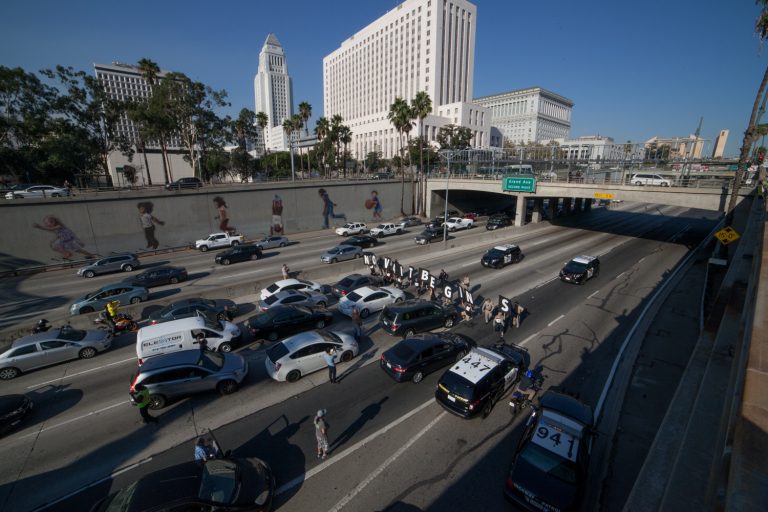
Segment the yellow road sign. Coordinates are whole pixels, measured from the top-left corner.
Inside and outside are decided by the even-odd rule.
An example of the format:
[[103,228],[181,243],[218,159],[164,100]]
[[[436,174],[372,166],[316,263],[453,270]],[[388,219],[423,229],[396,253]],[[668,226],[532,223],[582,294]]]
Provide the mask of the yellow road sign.
[[727,245],[739,239],[740,235],[737,231],[730,227],[726,227],[715,233],[715,237],[724,245]]
[[597,193],[597,192],[593,194],[593,197],[599,199],[612,199],[614,198],[614,194],[610,193]]

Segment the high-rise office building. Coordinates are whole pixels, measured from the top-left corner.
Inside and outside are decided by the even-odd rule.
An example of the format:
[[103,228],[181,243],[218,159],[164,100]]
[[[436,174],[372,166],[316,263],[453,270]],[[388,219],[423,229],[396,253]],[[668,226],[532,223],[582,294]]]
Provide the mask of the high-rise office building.
[[727,141],[729,134],[729,130],[723,128],[719,133],[715,140],[712,158],[722,158],[724,154]]
[[[392,158],[400,149],[397,133],[387,116],[394,100],[399,97],[410,103],[419,91],[426,91],[432,102],[432,113],[424,119],[423,132],[429,141],[434,141],[440,128],[449,124],[470,128],[473,134],[472,145],[476,147],[488,147],[490,142],[490,120],[487,109],[470,103],[472,96],[475,41],[477,22],[477,6],[465,0],[407,0],[341,43],[340,47],[323,59],[324,115],[330,119],[334,115],[339,114],[354,133],[350,149],[357,158],[363,158],[370,152],[380,152],[384,158]],[[411,138],[419,135],[418,125],[410,131]]]
[[270,33],[265,42],[259,55],[258,71],[254,80],[255,102],[255,113],[264,112],[268,118],[268,124],[263,135],[267,150],[284,151],[288,149],[288,144],[282,125],[284,120],[290,118],[293,114],[292,85],[284,50],[274,34]]
[[492,126],[499,129],[503,135],[505,144],[545,143],[554,139],[567,139],[569,135],[571,126],[571,114],[574,103],[569,99],[539,87],[533,87],[473,99],[475,103],[488,108],[491,113],[491,122]]

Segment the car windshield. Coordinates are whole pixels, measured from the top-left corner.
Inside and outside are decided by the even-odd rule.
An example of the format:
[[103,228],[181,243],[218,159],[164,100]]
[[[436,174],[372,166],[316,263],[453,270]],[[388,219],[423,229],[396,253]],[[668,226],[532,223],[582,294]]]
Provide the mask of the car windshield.
[[83,340],[86,336],[87,332],[84,330],[79,330],[71,328],[72,327],[64,326],[60,331],[58,338],[59,340],[70,341],[75,341],[75,342]]
[[110,498],[107,506],[104,510],[104,512],[125,512],[129,510],[131,505],[132,499],[140,481],[135,481],[127,487],[117,492]]
[[201,315],[204,320],[205,326],[211,329],[219,331],[224,331],[224,325],[222,321],[220,321],[214,317],[210,317],[204,314],[205,315]]
[[273,346],[267,350],[267,356],[271,362],[275,363],[276,362],[289,353],[288,348],[281,342]]
[[429,237],[435,232],[431,230],[426,229],[428,230],[424,230],[421,234],[422,236]]
[[387,226],[384,224],[380,224],[376,227],[379,229],[383,229]]
[[342,343],[341,339],[334,333],[328,331],[324,331],[320,330],[322,331],[316,331],[319,336],[323,338],[326,342],[334,343],[338,343],[338,344]]
[[202,351],[197,365],[212,371],[219,371],[223,367],[224,363],[224,356],[220,353],[209,351]]
[[274,283],[265,289],[271,293],[273,293],[280,288],[279,287],[276,283]]
[[340,248],[338,247],[334,247],[327,252],[330,254],[336,254],[340,252]]
[[345,228],[352,228],[355,226],[352,224],[348,223],[343,226]]
[[225,504],[229,504],[233,502],[238,490],[238,472],[236,463],[232,461],[221,459],[214,459],[207,462],[203,467],[202,477],[198,497],[202,500]]
[[556,454],[530,441],[523,450],[520,455],[522,459],[543,472],[566,483],[573,484],[577,482],[576,468],[575,464],[568,460],[560,457]]
[[353,279],[349,277],[345,277],[345,278],[341,280],[338,284],[338,286],[345,286],[343,287],[351,286],[353,283]]
[[278,301],[278,297],[276,295],[272,295],[268,297],[263,301],[268,305],[268,306],[273,304]]
[[587,264],[575,261],[576,260],[572,260],[566,264],[565,268],[565,272],[574,273],[584,273],[587,269]]
[[349,301],[354,302],[360,301],[359,300],[363,297],[357,293],[353,291],[346,295],[346,297]]
[[396,361],[405,363],[410,362],[414,355],[415,355],[415,351],[410,347],[402,343],[399,344],[394,346],[391,350],[392,359]]
[[452,394],[466,399],[471,400],[473,396],[474,387],[472,383],[463,377],[451,371],[449,371],[444,374],[439,383]]
[[487,256],[491,258],[501,258],[504,256],[504,252],[501,251],[497,249],[494,248],[487,251]]

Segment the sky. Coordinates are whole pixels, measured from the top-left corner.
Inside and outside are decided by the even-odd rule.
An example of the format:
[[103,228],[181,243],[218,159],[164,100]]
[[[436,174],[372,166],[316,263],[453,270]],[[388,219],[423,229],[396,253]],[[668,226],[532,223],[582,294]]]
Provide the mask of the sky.
[[[713,141],[721,129],[730,129],[726,155],[736,157],[768,59],[768,48],[762,49],[752,29],[759,10],[753,0],[648,0],[641,2],[594,0],[550,0],[543,2],[512,0],[475,0],[477,20],[473,97],[538,86],[573,100],[571,136],[598,135],[611,137],[617,142],[642,142],[654,136],[671,137],[693,135],[702,116],[701,137]],[[241,108],[255,109],[253,83],[258,66],[258,55],[269,33],[274,33],[283,46],[293,83],[294,107],[304,100],[312,106],[311,127],[323,113],[322,59],[340,46],[341,42],[401,3],[393,0],[217,0],[163,0],[122,2],[82,0],[5,0],[0,8],[0,65],[35,72],[61,64],[93,74],[93,63],[134,62],[146,57],[158,63],[162,69],[180,72],[215,89],[227,91],[231,107],[224,112],[235,117]]]

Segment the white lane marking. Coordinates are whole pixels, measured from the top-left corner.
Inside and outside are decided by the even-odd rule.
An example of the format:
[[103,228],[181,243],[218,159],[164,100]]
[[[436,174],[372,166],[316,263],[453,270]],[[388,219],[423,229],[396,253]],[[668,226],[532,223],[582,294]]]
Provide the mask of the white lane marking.
[[[41,316],[45,313],[56,311],[62,308],[53,308],[45,310],[26,313],[15,314],[11,317],[0,317],[0,323],[4,323],[8,321],[12,321],[20,318],[34,316]],[[68,306],[62,309],[68,309]]]
[[623,272],[618,275],[617,275],[615,279],[617,280],[621,278],[625,273],[626,272]]
[[520,343],[518,345],[524,346],[525,345],[530,341],[536,337],[540,336],[540,332],[536,332],[528,337]]
[[260,268],[262,269],[257,269],[255,270],[237,273],[224,276],[218,276],[222,279],[229,279],[249,275],[266,272],[271,270],[267,268]]
[[467,266],[474,265],[477,263],[474,261],[470,261],[460,266],[460,268],[466,267]]
[[548,328],[549,327],[556,323],[566,315],[562,314],[547,324]]
[[333,507],[328,512],[337,512],[345,506],[370,483],[374,480],[392,463],[404,453],[443,418],[448,414],[445,410],[414,436],[404,445],[388,458],[349,493]]
[[591,299],[592,298],[599,293],[599,290],[598,290],[594,292],[588,296],[588,299]]
[[297,477],[285,483],[276,490],[277,495],[281,494],[294,487],[306,481],[323,470],[340,461],[360,448],[379,437],[406,420],[435,402],[434,399],[430,399],[406,414],[360,441],[359,442],[308,471],[304,474]]
[[644,257],[639,260],[638,260],[637,264],[639,264],[643,262],[646,258],[648,256]]
[[87,370],[75,373],[62,376],[58,378],[47,381],[30,386],[25,389],[31,389],[42,386],[61,381],[61,380],[85,374],[89,373],[103,369],[130,361],[135,361],[137,358],[131,358],[111,363]]
[[80,416],[46,427],[40,429],[25,435],[19,436],[20,439],[33,436],[38,436],[40,433],[60,427],[79,420],[84,419],[108,410],[125,404],[129,404],[131,401],[126,400],[103,408],[95,411],[92,411],[84,415]]

